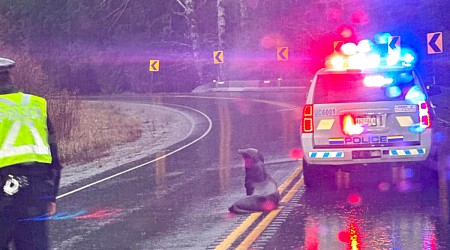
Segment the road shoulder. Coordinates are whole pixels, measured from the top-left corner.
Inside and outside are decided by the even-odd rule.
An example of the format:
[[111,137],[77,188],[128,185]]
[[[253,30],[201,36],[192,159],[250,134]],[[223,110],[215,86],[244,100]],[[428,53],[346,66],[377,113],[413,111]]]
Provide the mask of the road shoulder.
[[91,162],[83,164],[71,164],[63,167],[60,187],[63,187],[86,178],[99,174],[114,168],[143,158],[158,152],[186,138],[194,124],[187,114],[177,109],[161,105],[123,102],[108,102],[121,110],[120,111],[134,117],[140,121],[142,125],[142,136],[136,141],[112,147],[105,156]]

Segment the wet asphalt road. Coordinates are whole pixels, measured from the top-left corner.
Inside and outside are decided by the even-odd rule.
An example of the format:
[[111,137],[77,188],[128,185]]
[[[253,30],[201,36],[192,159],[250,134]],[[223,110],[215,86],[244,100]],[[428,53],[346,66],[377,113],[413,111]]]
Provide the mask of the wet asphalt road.
[[[449,182],[442,170],[440,175],[412,166],[363,168],[328,173],[316,189],[307,190],[302,186],[301,163],[290,158],[291,152],[300,146],[298,131],[300,120],[300,108],[304,103],[304,93],[231,93],[214,96],[169,96],[149,98],[132,98],[136,101],[169,105],[196,117],[195,129],[187,139],[165,150],[140,161],[126,165],[70,186],[60,191],[60,195],[87,185],[93,185],[57,200],[60,214],[50,220],[52,249],[211,249],[225,245],[233,248],[273,249],[450,249],[449,214]],[[250,216],[233,216],[227,212],[228,206],[245,194],[243,185],[244,171],[242,161],[237,153],[238,148],[257,147],[265,156],[269,171],[283,188],[283,194],[286,201],[277,214],[260,214],[256,219]],[[440,164],[448,166],[448,149],[442,148],[443,155],[440,159]],[[247,229],[237,233],[237,229],[247,225]],[[266,229],[259,233],[252,233],[262,227]],[[110,179],[103,179],[118,173],[122,173]],[[126,173],[120,172],[140,166]]]

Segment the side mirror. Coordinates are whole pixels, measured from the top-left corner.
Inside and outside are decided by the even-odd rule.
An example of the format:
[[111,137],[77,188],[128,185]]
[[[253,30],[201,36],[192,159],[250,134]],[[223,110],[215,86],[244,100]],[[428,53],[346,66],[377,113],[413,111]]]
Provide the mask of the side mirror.
[[426,87],[428,95],[431,96],[437,95],[442,93],[441,88],[439,86],[432,84],[434,85],[427,85]]

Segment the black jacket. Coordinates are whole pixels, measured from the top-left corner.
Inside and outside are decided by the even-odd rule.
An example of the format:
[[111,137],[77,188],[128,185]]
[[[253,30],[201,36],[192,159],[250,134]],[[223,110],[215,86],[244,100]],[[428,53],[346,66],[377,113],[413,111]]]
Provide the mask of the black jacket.
[[[62,166],[61,165],[58,156],[56,140],[54,130],[50,119],[47,119],[48,134],[49,140],[48,142],[49,144],[52,157],[52,163],[50,164],[37,163],[32,165],[26,164],[18,164],[1,168],[0,169],[0,174],[5,175],[9,174],[16,175],[27,175],[44,177],[48,181],[50,181],[53,187],[52,193],[50,194],[49,201],[55,202],[58,191],[61,175]],[[8,94],[20,92],[18,88],[11,84],[0,84],[0,96],[4,94]],[[42,166],[35,166],[37,165],[44,165]]]

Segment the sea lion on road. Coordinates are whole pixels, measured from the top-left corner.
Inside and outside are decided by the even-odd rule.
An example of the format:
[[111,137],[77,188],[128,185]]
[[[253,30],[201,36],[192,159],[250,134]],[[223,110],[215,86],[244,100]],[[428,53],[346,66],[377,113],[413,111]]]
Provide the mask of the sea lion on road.
[[251,148],[237,150],[242,156],[245,162],[245,186],[247,197],[241,199],[235,202],[229,209],[230,212],[237,213],[268,212],[277,208],[280,200],[280,196],[276,182],[268,173],[265,168],[264,159],[263,155],[256,149],[252,148]]

